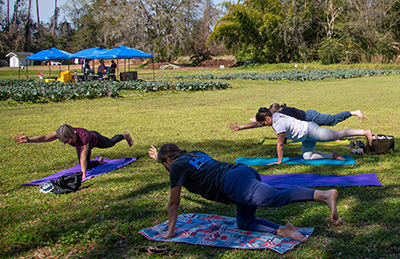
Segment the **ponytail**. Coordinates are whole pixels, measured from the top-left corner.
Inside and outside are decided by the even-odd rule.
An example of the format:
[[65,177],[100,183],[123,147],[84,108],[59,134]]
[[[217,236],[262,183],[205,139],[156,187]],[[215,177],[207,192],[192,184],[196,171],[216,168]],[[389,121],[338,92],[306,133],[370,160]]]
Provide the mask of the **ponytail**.
[[270,105],[269,109],[272,114],[276,112],[280,112],[286,107],[287,107],[285,103],[281,105],[278,104],[278,103],[274,103]]

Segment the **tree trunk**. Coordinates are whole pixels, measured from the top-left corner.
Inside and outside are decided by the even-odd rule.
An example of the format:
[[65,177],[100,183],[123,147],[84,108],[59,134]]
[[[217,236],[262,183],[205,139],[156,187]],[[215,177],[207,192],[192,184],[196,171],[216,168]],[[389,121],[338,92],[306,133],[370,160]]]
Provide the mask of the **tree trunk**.
[[28,52],[30,45],[30,31],[31,25],[31,6],[32,0],[28,0],[28,11],[25,26],[25,44],[24,49],[27,53]]
[[57,25],[58,21],[58,15],[57,0],[55,0],[55,6],[54,13],[53,22],[52,35],[55,36],[56,32]]
[[10,0],[7,0],[7,13],[6,24],[6,28],[9,28],[10,24],[10,7],[9,9]]
[[36,4],[37,16],[37,23],[39,27],[40,22],[39,7],[39,0],[36,0]]

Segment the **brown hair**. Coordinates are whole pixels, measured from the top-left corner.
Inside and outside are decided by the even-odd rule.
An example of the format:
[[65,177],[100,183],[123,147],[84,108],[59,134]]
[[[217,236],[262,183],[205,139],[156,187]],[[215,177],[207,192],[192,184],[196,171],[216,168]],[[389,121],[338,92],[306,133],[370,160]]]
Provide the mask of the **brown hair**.
[[265,117],[269,116],[270,118],[272,115],[272,114],[270,110],[265,107],[261,107],[258,111],[257,115],[256,113],[256,118],[257,122],[262,123],[264,120],[265,122]]
[[185,150],[181,150],[177,145],[172,143],[167,143],[169,144],[164,144],[160,149],[158,153],[157,161],[160,163],[164,162],[167,159],[165,158],[169,158],[173,161],[177,159],[181,154],[190,154],[189,152]]

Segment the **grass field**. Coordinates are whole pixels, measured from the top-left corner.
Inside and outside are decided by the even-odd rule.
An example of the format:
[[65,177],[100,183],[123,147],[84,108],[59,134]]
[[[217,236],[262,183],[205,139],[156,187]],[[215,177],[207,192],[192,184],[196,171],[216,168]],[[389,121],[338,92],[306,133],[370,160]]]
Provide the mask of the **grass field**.
[[[300,82],[278,81],[274,82],[234,80],[230,81],[232,88],[219,91],[191,92],[160,92],[154,93],[124,92],[123,98],[74,101],[60,103],[11,105],[4,103],[0,105],[0,190],[0,258],[145,258],[150,254],[139,251],[138,246],[157,244],[146,239],[137,231],[167,221],[167,204],[169,196],[169,177],[164,168],[146,156],[150,144],[157,147],[172,141],[187,150],[201,150],[220,160],[233,163],[239,156],[258,157],[276,157],[275,145],[257,145],[261,137],[274,138],[274,131],[268,127],[231,133],[229,123],[247,123],[260,107],[277,102],[303,109],[314,109],[328,114],[360,109],[367,116],[362,125],[355,116],[337,125],[333,129],[355,128],[370,129],[375,133],[395,135],[397,148],[400,134],[400,75],[386,76],[352,79]],[[383,187],[338,187],[339,195],[338,209],[343,222],[338,226],[333,226],[325,219],[330,215],[327,206],[314,202],[294,204],[280,208],[260,208],[256,216],[281,224],[288,222],[301,227],[315,227],[315,231],[308,240],[284,255],[285,258],[400,258],[400,180],[398,151],[386,155],[372,156],[354,156],[357,166],[326,166],[284,165],[269,167],[256,167],[261,174],[315,173],[344,175],[376,172]],[[16,145],[11,138],[22,131],[28,136],[50,133],[63,123],[95,130],[107,136],[130,131],[135,143],[130,149],[124,141],[106,150],[94,149],[91,155],[109,158],[137,157],[137,161],[123,168],[97,177],[83,183],[80,191],[66,195],[40,194],[38,187],[24,186],[23,183],[38,179],[75,165],[77,161],[74,149],[57,141],[49,143]],[[165,257],[188,258],[280,258],[279,254],[268,250],[238,250],[168,243],[170,251]],[[183,190],[181,208],[186,212],[215,214],[235,216],[235,205],[227,206],[209,201]],[[317,146],[317,151],[349,153],[350,149],[343,146]],[[301,147],[294,145],[284,147],[284,156],[300,156]],[[156,77],[167,81],[171,76],[191,71],[157,71]],[[152,78],[152,71],[143,71],[143,76]],[[213,71],[196,71],[191,73],[213,73]]]

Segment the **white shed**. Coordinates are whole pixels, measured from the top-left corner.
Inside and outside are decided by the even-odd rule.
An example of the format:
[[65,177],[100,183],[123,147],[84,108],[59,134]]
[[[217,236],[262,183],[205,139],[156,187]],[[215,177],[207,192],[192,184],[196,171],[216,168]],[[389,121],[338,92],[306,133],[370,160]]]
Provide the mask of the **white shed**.
[[29,62],[29,65],[32,65],[32,61],[27,61],[26,58],[27,57],[33,54],[34,53],[28,52],[11,52],[7,54],[6,57],[9,57],[9,66],[12,67],[19,67],[20,65],[25,66],[27,65],[27,62]]

